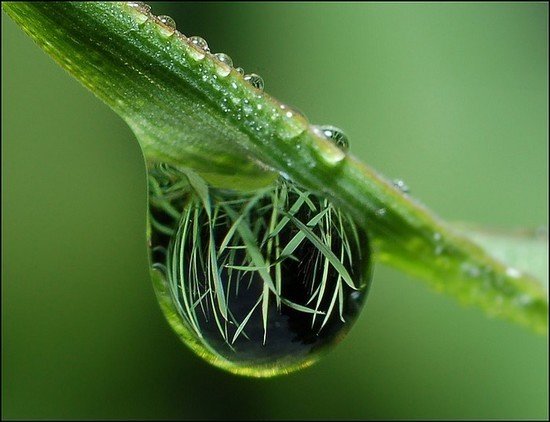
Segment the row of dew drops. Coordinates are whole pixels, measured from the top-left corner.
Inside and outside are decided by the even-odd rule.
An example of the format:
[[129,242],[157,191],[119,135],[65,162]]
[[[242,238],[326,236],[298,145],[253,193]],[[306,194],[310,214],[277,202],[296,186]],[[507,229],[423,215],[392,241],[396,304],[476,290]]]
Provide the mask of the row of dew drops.
[[[143,2],[126,2],[127,5],[140,12],[144,17],[143,23],[151,17],[161,24],[168,35],[179,33],[176,29],[176,22],[169,16],[163,15],[155,16],[150,13],[151,6]],[[312,125],[313,132],[325,138],[329,139],[343,151],[349,150],[349,140],[343,130],[331,125]],[[243,76],[245,81],[251,84],[256,89],[263,91],[264,87],[264,82],[261,76],[254,73],[245,74],[244,68],[238,67],[234,69]],[[191,44],[205,53],[210,53],[210,49],[206,40],[199,36],[192,36],[186,39]],[[233,61],[230,56],[224,53],[216,53],[212,55],[220,62],[230,67],[233,67]],[[393,180],[393,185],[404,194],[410,193],[408,186],[400,179]],[[375,213],[379,217],[384,217],[386,213],[386,208],[381,208]],[[294,113],[303,114],[292,108],[287,107],[293,110],[286,113],[290,116]],[[284,110],[287,106],[281,105]]]
[[[163,15],[155,16],[150,13],[151,6],[142,2],[126,2],[126,4],[141,13],[144,17],[143,23],[150,18],[156,19],[162,26],[164,31],[169,35],[176,33],[176,22],[169,16]],[[344,151],[347,151],[349,147],[349,141],[343,130],[331,125],[313,125],[312,127],[315,133],[333,141],[336,145]],[[261,91],[264,89],[264,81],[262,77],[254,73],[246,74],[243,68],[237,67],[234,69],[243,76],[244,80],[251,84],[255,88]],[[210,53],[210,49],[206,40],[199,36],[192,36],[186,39],[190,44],[206,53]],[[230,67],[233,67],[233,61],[230,56],[224,53],[216,53],[212,55],[220,62]],[[281,106],[281,108],[287,108],[287,106]],[[292,111],[287,113],[292,115]],[[293,109],[294,112],[301,114]]]
[[[312,128],[315,133],[325,138],[329,139],[341,149],[346,152],[349,147],[349,140],[345,133],[340,129],[331,125],[313,125]],[[169,16],[164,15],[156,16],[150,14],[151,6],[141,2],[127,2],[127,5],[137,10],[146,16],[154,18],[170,31],[172,34],[176,32],[176,22]],[[264,82],[261,76],[254,73],[246,74],[240,66],[234,69],[241,74],[247,82],[257,89],[263,90],[264,86]],[[199,36],[190,36],[187,41],[206,53],[210,53],[210,49],[206,40]],[[233,67],[233,61],[230,56],[224,53],[214,53],[214,57],[219,61],[230,67]],[[409,188],[401,179],[395,179],[393,182],[394,187],[399,190],[402,194],[410,194]],[[376,211],[376,215],[380,218],[384,217],[387,211],[385,208],[381,208]],[[439,255],[443,252],[443,247],[438,245],[435,251],[435,255]],[[436,238],[436,244],[439,239]]]
[[[139,12],[143,15],[143,23],[151,17],[161,24],[164,31],[169,35],[176,33],[176,22],[169,16],[163,15],[155,16],[150,13],[151,6],[142,2],[126,2],[126,4]],[[312,125],[313,131],[324,138],[329,139],[341,149],[346,152],[349,147],[349,140],[345,133],[340,129],[334,126],[328,125]],[[245,80],[258,90],[263,91],[264,87],[264,82],[261,76],[254,73],[246,74],[241,66],[234,69],[241,74]],[[201,50],[205,53],[210,53],[210,49],[206,41],[201,36],[191,36],[186,40],[195,47]],[[474,279],[482,276],[482,271],[478,266],[468,263],[463,263],[461,270]],[[212,55],[220,62],[231,68],[233,67],[233,62],[230,56],[224,53],[216,53]],[[409,187],[400,179],[395,179],[392,183],[395,188],[405,195],[410,193]],[[444,248],[441,244],[441,234],[435,232],[434,239],[437,246],[434,251],[435,255],[442,255]],[[520,271],[514,268],[507,268],[506,275],[512,278],[517,278],[522,275]],[[375,213],[379,217],[384,217],[386,214],[386,208],[381,208]],[[522,305],[527,305],[531,298],[524,295]],[[281,109],[288,107],[281,105]],[[300,114],[297,110],[292,110]],[[292,116],[292,111],[288,113]]]
[[[167,34],[171,35],[175,33],[179,33],[176,29],[176,23],[170,16],[162,15],[156,16],[151,13],[151,6],[143,2],[126,2],[127,5],[140,12],[144,17],[143,23],[150,18],[154,19],[162,25]],[[329,139],[341,149],[346,152],[349,148],[349,140],[343,130],[331,125],[312,125],[312,128],[315,133],[325,138]],[[241,74],[247,82],[257,89],[263,91],[264,87],[264,82],[261,76],[254,73],[246,74],[243,68],[238,67],[234,69]],[[210,53],[210,49],[206,40],[199,36],[192,36],[186,39],[190,44],[206,53]],[[233,67],[233,61],[230,56],[224,53],[216,53],[212,55],[220,62],[230,67]],[[394,179],[393,186],[404,194],[410,193],[409,187],[400,179]],[[383,217],[386,213],[386,208],[381,208],[376,213],[379,217]],[[303,114],[292,108],[295,113]],[[281,108],[287,108],[287,106],[281,105]],[[291,117],[293,113],[289,111],[288,113]]]

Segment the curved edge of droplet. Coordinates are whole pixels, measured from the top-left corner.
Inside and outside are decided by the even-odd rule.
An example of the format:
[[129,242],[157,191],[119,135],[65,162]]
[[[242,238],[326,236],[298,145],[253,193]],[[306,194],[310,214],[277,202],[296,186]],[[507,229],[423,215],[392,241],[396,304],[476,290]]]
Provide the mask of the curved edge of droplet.
[[281,360],[275,364],[263,365],[257,365],[241,364],[227,360],[218,354],[205,343],[198,340],[194,334],[185,325],[182,321],[172,301],[168,286],[161,271],[152,268],[150,272],[155,293],[161,309],[166,319],[171,327],[181,340],[185,344],[196,354],[212,365],[236,375],[258,378],[268,378],[288,374],[309,367],[318,361],[324,353],[319,353],[306,360],[298,362],[288,362]]

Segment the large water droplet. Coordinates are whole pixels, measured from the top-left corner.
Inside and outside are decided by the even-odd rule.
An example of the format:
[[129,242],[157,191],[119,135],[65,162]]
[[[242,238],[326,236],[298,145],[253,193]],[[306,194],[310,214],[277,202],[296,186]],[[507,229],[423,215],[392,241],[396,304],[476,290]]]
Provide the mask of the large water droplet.
[[350,217],[321,196],[305,191],[292,182],[280,178],[272,187],[249,193],[212,189],[194,174],[188,180],[184,174],[166,165],[156,165],[149,171],[150,231],[152,274],[159,302],[168,320],[179,335],[196,353],[212,363],[235,373],[257,376],[269,376],[289,372],[312,364],[347,333],[362,308],[371,279],[370,252],[367,235]]
[[192,36],[188,38],[189,42],[200,49],[206,52],[210,52],[210,50],[206,41],[202,37],[198,36]]
[[246,76],[245,74],[244,79],[257,89],[262,90],[264,89],[264,82],[262,78],[258,75],[253,73],[247,75]]

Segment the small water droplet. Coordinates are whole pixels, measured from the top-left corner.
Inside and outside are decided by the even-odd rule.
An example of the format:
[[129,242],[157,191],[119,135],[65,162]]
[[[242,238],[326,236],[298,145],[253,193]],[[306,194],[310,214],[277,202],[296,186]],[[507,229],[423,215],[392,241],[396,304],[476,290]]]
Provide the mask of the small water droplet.
[[[229,59],[229,63],[226,62],[218,58],[219,61],[215,63],[216,72],[219,76],[224,77],[228,76],[230,74],[231,70],[231,60],[228,55],[227,58]],[[224,54],[219,52],[216,56],[219,54]]]
[[475,278],[479,277],[481,274],[480,268],[475,265],[467,262],[461,264],[461,269],[463,273],[470,277]]
[[144,3],[140,2],[128,2],[127,5],[136,13],[132,13],[133,17],[139,25],[144,24],[149,18],[149,12],[151,8],[150,6]]
[[167,27],[175,30],[176,28],[176,24],[174,20],[169,16],[165,15],[161,15],[156,18],[163,24],[163,25]]
[[262,78],[258,75],[253,73],[250,74],[246,75],[245,74],[244,79],[248,82],[254,87],[260,90],[264,90],[264,82]]
[[200,49],[206,52],[210,52],[210,50],[206,41],[202,37],[198,36],[192,36],[188,38],[189,42]]
[[444,246],[440,244],[439,244],[442,238],[442,235],[439,233],[437,232],[433,234],[433,238],[434,240],[437,244],[434,249],[434,251],[435,255],[441,255],[444,250]]
[[517,278],[521,277],[521,273],[518,269],[511,267],[510,267],[506,269],[506,273],[508,276],[513,278]]
[[376,213],[377,216],[382,217],[386,215],[387,211],[385,208],[381,208],[377,210]]
[[236,71],[242,75],[246,74],[245,73],[244,69],[242,67],[238,67],[237,66]]
[[147,13],[150,12],[151,8],[151,6],[143,2],[127,2],[127,5],[138,10],[143,13]]
[[320,134],[326,138],[331,140],[335,144],[342,149],[347,151],[349,147],[349,138],[345,135],[344,131],[334,126],[330,125],[318,125],[313,127],[314,131]]
[[405,193],[409,193],[409,188],[402,179],[395,179],[393,182],[394,186],[398,188],[401,192]]
[[214,56],[221,62],[227,64],[227,65],[232,67],[233,66],[233,62],[231,58],[231,57],[224,53],[216,53]]
[[334,144],[332,143],[327,143],[322,141],[318,141],[317,145],[317,149],[321,158],[322,158],[324,162],[331,166],[335,166],[343,161],[346,155],[344,151],[343,151]]
[[245,104],[244,106],[243,104],[243,111],[246,117],[251,115],[253,111],[253,107],[249,104]]

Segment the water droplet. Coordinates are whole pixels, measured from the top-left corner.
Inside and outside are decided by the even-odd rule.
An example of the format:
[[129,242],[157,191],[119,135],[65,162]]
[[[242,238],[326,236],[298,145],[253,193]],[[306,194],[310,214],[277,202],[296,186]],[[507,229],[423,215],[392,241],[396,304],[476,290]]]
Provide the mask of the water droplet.
[[132,14],[134,18],[137,22],[138,24],[142,24],[146,22],[149,18],[149,12],[151,8],[150,6],[144,3],[140,2],[127,2],[127,5],[132,8],[130,9],[136,12]]
[[331,144],[327,145],[318,145],[318,150],[321,157],[325,162],[331,166],[335,166],[343,161],[346,155],[341,149]]
[[395,179],[393,182],[394,186],[398,188],[401,192],[405,193],[409,193],[409,188],[402,179]]
[[210,50],[206,41],[202,37],[198,36],[193,36],[188,38],[188,41],[193,45],[197,47],[205,52],[210,52]]
[[188,50],[189,54],[193,59],[197,61],[201,61],[205,58],[205,54],[204,51],[194,47],[190,47]]
[[176,28],[176,24],[174,20],[169,16],[165,15],[161,15],[156,18],[163,24],[163,25],[167,27],[175,30]]
[[470,277],[475,278],[479,277],[481,275],[481,271],[478,266],[475,265],[467,262],[461,264],[461,269],[463,273]]
[[442,237],[442,236],[440,233],[436,232],[433,235],[433,239],[436,243],[434,250],[435,255],[440,255],[442,254],[444,250],[444,246],[440,244]]
[[231,58],[231,57],[224,53],[216,53],[215,56],[219,61],[226,64],[231,67],[233,66],[233,62]]
[[294,120],[299,119],[301,125],[304,125],[304,130],[306,129],[309,124],[306,117],[305,116],[300,110],[295,107],[283,104],[280,104],[280,109],[284,111],[284,117],[288,119],[293,118]]
[[376,215],[380,217],[382,217],[386,215],[387,211],[385,208],[381,208],[377,210],[376,211]]
[[223,77],[225,77],[229,75],[231,71],[231,66],[225,63],[220,61],[215,64],[216,73],[220,76]]
[[506,270],[506,274],[510,277],[514,278],[518,278],[521,277],[521,272],[517,269],[512,267],[508,267]]
[[243,111],[246,117],[251,115],[253,111],[253,107],[249,104],[245,104],[244,106],[243,104]]
[[151,8],[151,6],[143,2],[127,2],[127,5],[138,10],[143,13],[147,13],[150,12]]
[[238,67],[237,66],[236,71],[239,73],[244,76],[245,72],[243,68],[242,67]]
[[339,147],[347,151],[349,147],[349,142],[348,138],[342,130],[334,126],[330,125],[317,125],[313,126],[313,130],[328,139],[329,139]]
[[254,87],[260,90],[264,90],[264,82],[262,78],[258,75],[253,73],[250,74],[246,75],[245,74],[244,79],[248,82]]
[[307,201],[302,201],[304,190],[292,182],[280,178],[270,189],[247,193],[209,188],[198,176],[192,178],[195,191],[188,184],[184,175],[169,166],[156,166],[149,168],[150,228],[152,246],[150,250],[153,280],[159,302],[168,320],[184,341],[199,355],[214,364],[235,373],[253,376],[272,376],[309,366],[346,334],[361,310],[371,279],[370,250],[366,233],[346,214],[323,197],[309,192]]

